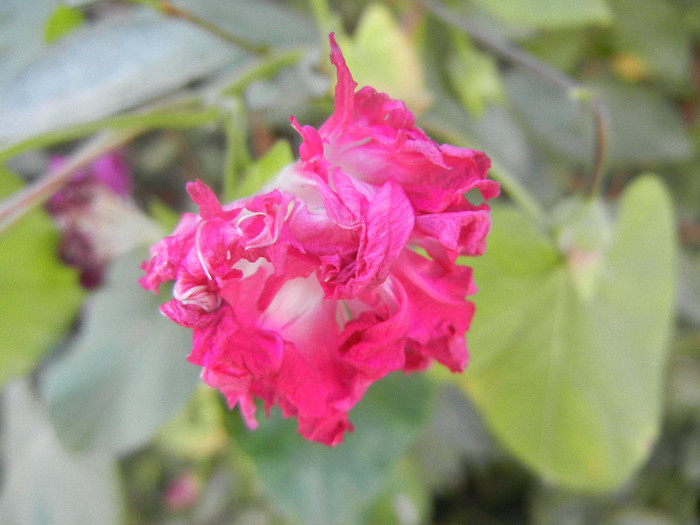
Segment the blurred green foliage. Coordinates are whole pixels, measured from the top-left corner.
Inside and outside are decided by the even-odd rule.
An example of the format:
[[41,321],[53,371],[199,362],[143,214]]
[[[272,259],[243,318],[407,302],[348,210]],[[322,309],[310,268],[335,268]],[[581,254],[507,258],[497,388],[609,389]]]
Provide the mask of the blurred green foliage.
[[[19,212],[17,225],[0,220],[1,339],[0,522],[11,524],[131,523],[136,524],[462,524],[694,524],[700,513],[700,10],[693,0],[357,0],[179,0],[172,3],[189,17],[169,16],[151,2],[75,0],[5,1],[0,4],[0,167],[0,212]],[[426,377],[392,376],[375,385],[351,415],[358,429],[334,450],[306,442],[275,412],[251,434],[215,393],[195,388],[198,370],[186,362],[188,334],[158,315],[159,299],[135,285],[142,251],[113,260],[105,285],[88,294],[55,255],[58,233],[39,209],[49,154],[62,153],[79,162],[94,153],[82,141],[99,132],[127,151],[135,178],[134,201],[167,229],[185,208],[184,181],[200,178],[230,198],[255,191],[291,159],[297,141],[288,118],[318,125],[332,112],[326,33],[335,31],[355,78],[408,103],[421,127],[438,140],[486,151],[504,191],[493,211],[494,225],[486,255],[475,261],[477,315],[468,335],[472,366],[459,377],[435,370]],[[189,480],[192,499],[180,504],[169,498],[176,480]],[[148,245],[152,238],[129,229],[130,244]]]

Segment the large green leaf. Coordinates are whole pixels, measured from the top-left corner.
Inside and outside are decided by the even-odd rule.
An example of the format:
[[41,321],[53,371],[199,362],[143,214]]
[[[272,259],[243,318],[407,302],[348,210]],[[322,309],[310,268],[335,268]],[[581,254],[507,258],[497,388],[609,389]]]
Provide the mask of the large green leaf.
[[473,263],[480,291],[476,297],[477,312],[470,334],[471,364],[460,383],[483,413],[492,431],[510,451],[548,480],[579,489],[603,490],[618,486],[645,459],[658,434],[662,395],[662,379],[673,310],[675,248],[670,200],[664,187],[653,177],[645,175],[632,184],[621,199],[615,230],[608,243],[601,241],[596,249],[591,241],[605,236],[586,237],[580,218],[560,230],[573,229],[573,243],[565,254],[521,213],[510,207],[494,209],[494,226],[486,255]]
[[146,254],[131,254],[114,262],[106,284],[87,301],[81,332],[66,355],[45,371],[42,384],[50,415],[60,439],[68,447],[79,450],[96,450],[117,454],[127,452],[144,444],[167,419],[187,400],[198,380],[199,369],[185,361],[192,342],[189,331],[176,325],[161,315],[158,308],[163,299],[142,290],[136,281],[142,274],[138,264]]
[[71,7],[61,4],[53,12],[47,22],[44,31],[44,38],[47,43],[52,43],[67,35],[85,22],[85,15],[77,8]]
[[0,86],[46,47],[43,37],[43,30],[47,19],[58,5],[61,0],[35,0],[30,3],[23,0],[3,0],[0,4]]
[[[84,293],[78,282],[76,272],[62,264],[57,258],[58,234],[49,217],[40,209],[29,215],[12,229],[0,236],[0,288],[2,295],[0,308],[0,385],[9,379],[27,373],[46,352],[55,341],[65,334],[81,303]],[[20,188],[22,184],[16,176],[0,167],[0,198],[7,196]]]
[[140,104],[236,60],[242,60],[241,53],[211,36],[176,20],[164,19],[154,12],[138,9],[123,17],[108,18],[91,25],[85,25],[48,48],[0,88],[0,142],[13,142],[31,135],[108,116],[114,113]]
[[388,481],[392,466],[416,438],[429,413],[431,394],[428,381],[419,375],[392,374],[375,383],[351,413],[351,419],[355,426],[354,432],[346,435],[343,443],[333,448],[303,440],[296,430],[296,420],[282,419],[278,411],[274,410],[270,419],[261,422],[260,427],[253,432],[242,429],[237,433],[239,444],[253,459],[261,479],[273,500],[299,523],[306,525],[344,525],[361,523],[363,514]]
[[77,455],[66,452],[56,437],[43,407],[33,395],[26,381],[10,383],[4,392],[2,407],[2,445],[1,450],[3,461],[2,491],[0,495],[0,522],[9,525],[62,525],[85,524],[116,525],[121,522],[120,488],[116,466],[110,458],[97,455]]
[[[86,24],[48,48],[0,86],[0,143],[17,141],[32,135],[104,117],[141,104],[227,66],[239,66],[245,63],[249,54],[191,24],[165,16],[145,8],[135,8],[123,13],[106,17],[92,24]],[[199,0],[179,3],[240,37],[258,44],[291,45],[314,41],[312,25],[282,6],[259,0],[254,3],[243,0]]]
[[478,5],[507,22],[516,25],[522,25],[541,28],[554,28],[575,26],[594,23],[602,24],[611,22],[611,13],[605,0],[474,0]]

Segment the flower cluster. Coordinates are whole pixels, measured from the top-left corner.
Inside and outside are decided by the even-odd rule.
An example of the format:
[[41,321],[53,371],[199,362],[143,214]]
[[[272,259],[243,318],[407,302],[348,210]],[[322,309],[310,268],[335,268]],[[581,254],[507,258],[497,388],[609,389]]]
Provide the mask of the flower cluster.
[[173,234],[151,248],[151,259],[143,264],[146,274],[140,281],[144,288],[156,291],[163,282],[175,280],[173,299],[162,306],[164,315],[193,331],[193,348],[188,360],[202,367],[202,380],[224,393],[230,406],[238,405],[249,428],[257,427],[254,398],[263,399],[267,408],[277,404],[286,417],[296,417],[303,437],[331,445],[341,442],[345,430],[353,430],[347,414],[371,384],[391,372],[423,370],[436,360],[454,371],[462,371],[467,361],[465,337],[475,307],[464,298],[475,291],[470,268],[456,264],[457,256],[482,254],[491,223],[487,205],[472,206],[464,194],[476,188],[486,201],[499,193],[498,184],[486,178],[490,160],[481,152],[436,143],[414,124],[414,117],[403,104],[367,86],[359,91],[331,34],[331,60],[337,70],[334,114],[318,129],[291,121],[303,138],[299,161],[281,170],[268,191],[222,206],[210,189],[199,180],[186,186],[201,213],[184,215]]

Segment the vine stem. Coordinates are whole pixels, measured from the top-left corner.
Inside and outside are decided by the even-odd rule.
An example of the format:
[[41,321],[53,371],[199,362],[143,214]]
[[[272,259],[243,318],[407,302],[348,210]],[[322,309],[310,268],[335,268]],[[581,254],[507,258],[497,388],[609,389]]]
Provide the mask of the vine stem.
[[594,143],[593,166],[591,173],[588,194],[592,196],[598,193],[602,184],[608,137],[604,103],[586,88],[571,78],[507,41],[496,36],[487,33],[462,17],[456,16],[443,6],[428,0],[416,0],[417,4],[445,23],[469,35],[474,41],[487,48],[503,59],[527,69],[548,81],[566,94],[570,99],[581,102],[586,102],[590,108],[593,115],[596,138]]
[[269,48],[264,45],[254,44],[243,39],[227,31],[190,11],[180,7],[176,6],[167,0],[131,0],[136,2],[153,8],[168,16],[181,19],[201,28],[202,29],[235,46],[256,55],[264,55],[269,52]]
[[103,155],[135,137],[142,130],[133,130],[128,132],[124,131],[111,132],[98,135],[87,142],[72,155],[57,169],[47,173],[0,203],[0,235],[6,231],[26,212],[42,203],[66,184],[77,171],[86,167]]
[[298,61],[303,55],[303,49],[293,49],[277,54],[268,55],[242,73],[238,70],[231,76],[196,92],[190,92],[167,101],[157,103],[145,111],[116,116],[66,129],[53,131],[16,143],[0,151],[0,163],[22,152],[45,147],[60,142],[72,140],[107,127],[112,128],[86,142],[57,170],[48,172],[23,188],[0,202],[0,235],[12,226],[22,215],[40,204],[67,183],[73,174],[109,151],[128,142],[139,135],[151,129],[176,127],[189,127],[222,120],[224,113],[213,107],[206,107],[193,115],[167,114],[168,110],[184,109],[201,101],[230,96],[237,97],[255,80],[271,76],[277,71]]

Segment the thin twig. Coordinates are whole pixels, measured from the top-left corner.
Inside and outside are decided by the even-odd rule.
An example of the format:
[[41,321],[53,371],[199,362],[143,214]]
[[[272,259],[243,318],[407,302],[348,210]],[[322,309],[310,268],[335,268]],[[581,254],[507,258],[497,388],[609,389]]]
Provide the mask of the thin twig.
[[86,143],[72,155],[68,159],[61,167],[44,175],[0,203],[0,234],[10,228],[22,215],[43,202],[69,182],[72,176],[81,169],[89,165],[101,156],[135,137],[142,130],[133,130],[129,132],[111,132],[98,135]]
[[[254,54],[261,55],[267,54],[269,50],[268,46],[251,43],[241,38],[226,31],[220,27],[193,13],[177,6],[166,0],[159,0],[156,5],[157,9],[168,16],[179,18],[195,25],[227,42],[239,48]],[[153,2],[144,2],[151,6]]]
[[418,4],[445,23],[464,32],[476,42],[492,51],[504,59],[527,69],[548,81],[561,90],[571,99],[587,102],[593,114],[596,138],[594,146],[594,164],[592,169],[589,195],[593,195],[598,192],[602,183],[604,164],[607,147],[607,129],[605,115],[605,108],[603,102],[592,94],[584,87],[568,76],[555,69],[507,41],[496,36],[489,34],[462,17],[456,16],[443,6],[428,0],[416,0]]

